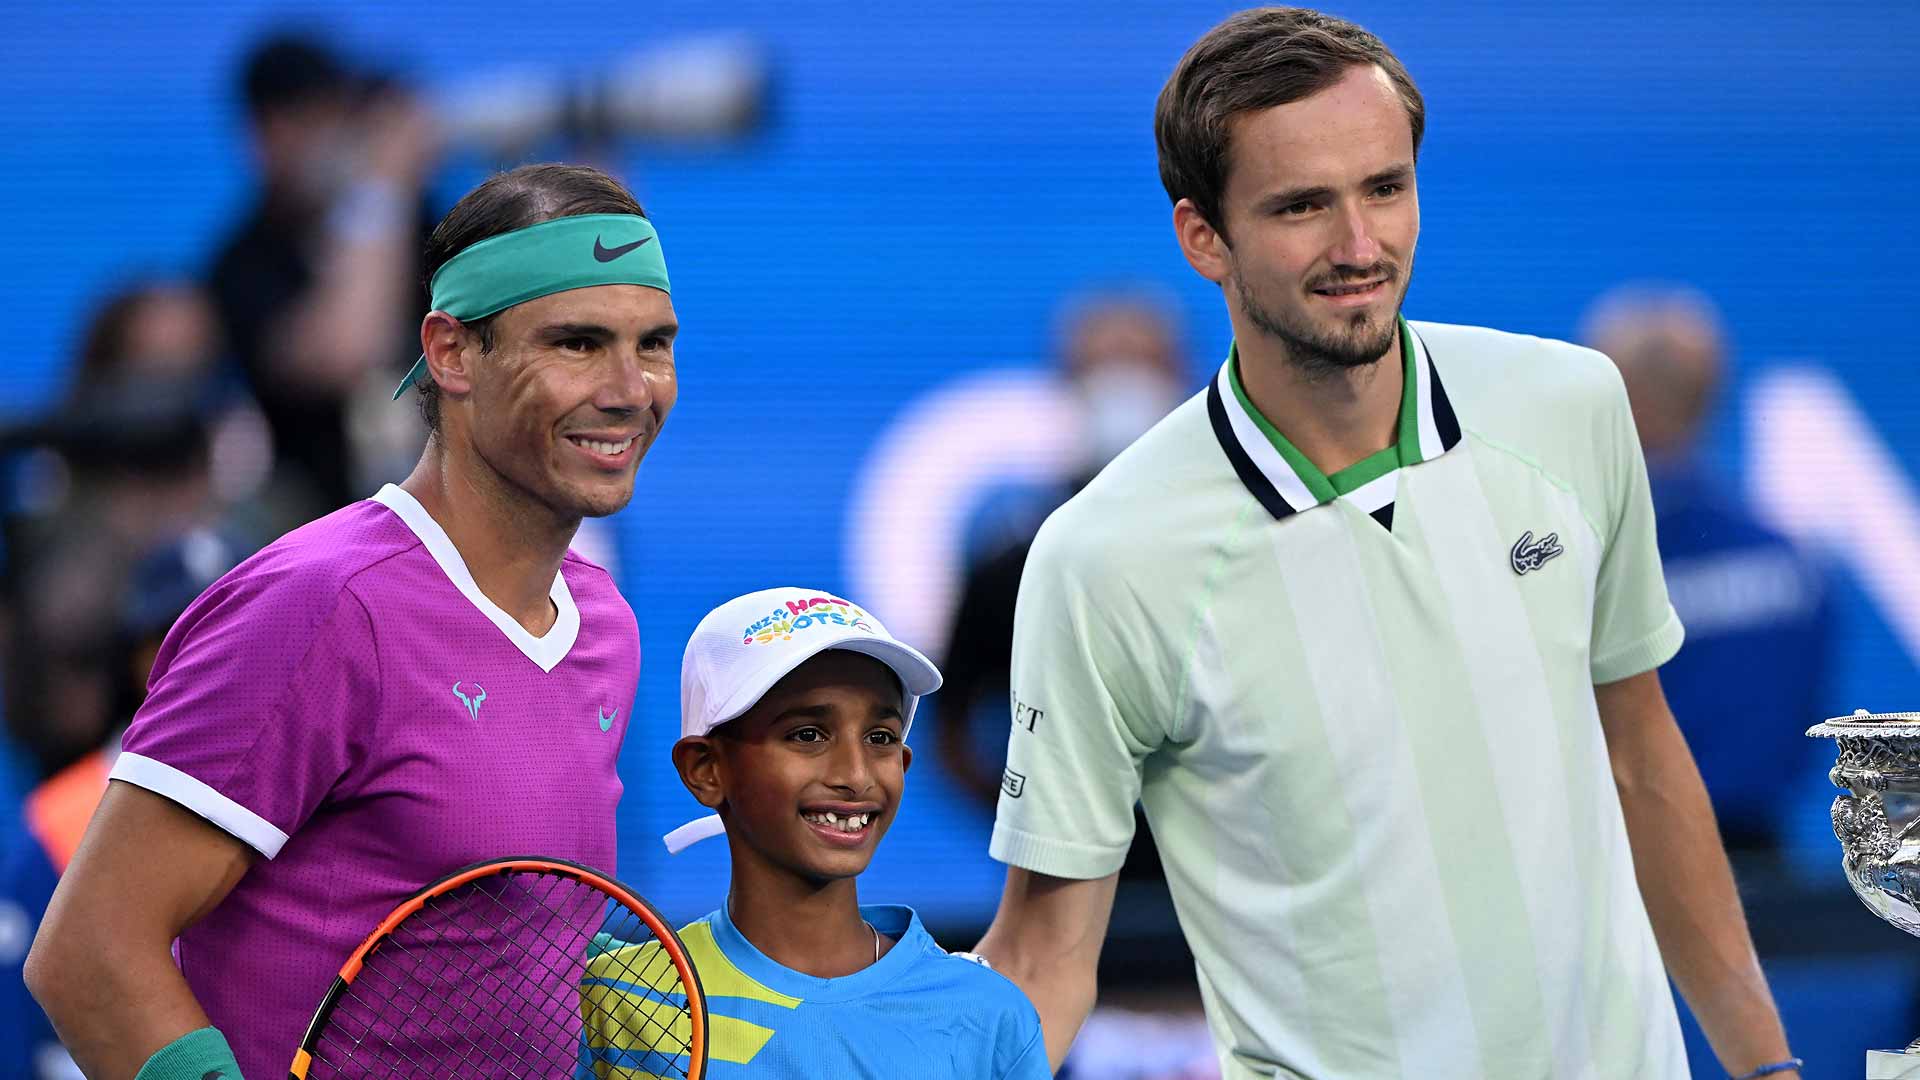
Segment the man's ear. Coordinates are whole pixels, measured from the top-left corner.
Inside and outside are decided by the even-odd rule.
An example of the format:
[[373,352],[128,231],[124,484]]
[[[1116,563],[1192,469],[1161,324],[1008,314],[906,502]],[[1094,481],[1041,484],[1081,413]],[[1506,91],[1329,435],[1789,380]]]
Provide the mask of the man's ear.
[[903,741],[902,748],[902,767],[903,773],[910,768],[913,756],[911,747],[906,746]]
[[436,310],[428,313],[423,319],[420,331],[422,353],[426,360],[428,371],[443,393],[452,396],[466,395],[472,388],[472,373],[469,366],[472,353],[477,352],[477,344],[461,322],[448,314]]
[[1223,283],[1232,272],[1231,252],[1226,239],[1189,199],[1182,198],[1173,208],[1173,221],[1177,240],[1183,254],[1193,269],[1203,277],[1217,284]]
[[686,736],[677,741],[672,750],[672,760],[683,784],[699,803],[711,809],[718,809],[725,801],[725,788],[718,748],[714,740],[706,736]]

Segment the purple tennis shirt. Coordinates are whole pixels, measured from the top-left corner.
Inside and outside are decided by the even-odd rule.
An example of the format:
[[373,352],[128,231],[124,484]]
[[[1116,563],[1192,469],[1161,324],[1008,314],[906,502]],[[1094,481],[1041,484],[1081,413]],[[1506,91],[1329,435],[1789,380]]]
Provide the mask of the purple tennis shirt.
[[111,777],[162,794],[254,848],[260,856],[225,900],[177,940],[175,953],[189,985],[249,1077],[284,1076],[313,1011],[345,958],[395,905],[424,884],[466,864],[507,854],[555,856],[612,872],[616,857],[615,808],[623,788],[615,767],[637,687],[640,648],[634,616],[603,569],[569,552],[550,592],[559,617],[545,635],[536,638],[481,593],[447,535],[412,496],[390,484],[376,495],[295,530],[234,569],[200,596],[170,631],[153,667],[149,696],[126,734]]

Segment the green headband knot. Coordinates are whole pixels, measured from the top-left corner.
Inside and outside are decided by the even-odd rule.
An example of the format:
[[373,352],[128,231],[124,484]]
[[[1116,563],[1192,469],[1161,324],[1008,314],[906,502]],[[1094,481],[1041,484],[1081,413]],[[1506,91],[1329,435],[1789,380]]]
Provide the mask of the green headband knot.
[[[558,218],[488,238],[466,248],[440,267],[431,281],[431,310],[441,311],[463,322],[482,318],[535,298],[574,289],[609,284],[636,284],[671,292],[657,231],[645,217],[625,214],[586,214]],[[427,376],[423,354],[393,394],[395,400]]]

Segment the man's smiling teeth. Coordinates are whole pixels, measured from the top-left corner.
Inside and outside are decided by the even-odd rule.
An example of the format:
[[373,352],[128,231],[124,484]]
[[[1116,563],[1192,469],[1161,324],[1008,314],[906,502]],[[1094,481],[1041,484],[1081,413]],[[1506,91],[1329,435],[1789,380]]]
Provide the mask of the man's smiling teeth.
[[1380,282],[1368,282],[1368,283],[1322,287],[1316,291],[1330,295],[1349,295],[1366,291],[1376,286]]
[[808,821],[844,832],[856,832],[867,827],[872,817],[871,813],[848,815],[838,815],[828,812],[802,813],[803,818]]
[[596,452],[610,456],[617,455],[625,451],[634,442],[634,436],[618,442],[609,442],[570,436],[576,443]]

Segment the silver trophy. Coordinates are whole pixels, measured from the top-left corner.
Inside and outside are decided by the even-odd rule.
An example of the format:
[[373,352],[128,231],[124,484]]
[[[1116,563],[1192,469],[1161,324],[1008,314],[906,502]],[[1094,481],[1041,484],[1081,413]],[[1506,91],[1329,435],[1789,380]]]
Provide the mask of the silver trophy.
[[[1920,712],[1876,713],[1858,709],[1852,716],[1830,719],[1809,729],[1807,735],[1837,739],[1839,759],[1829,775],[1833,784],[1845,790],[1832,804],[1832,825],[1843,850],[1843,866],[1854,892],[1877,915],[1911,934],[1920,935]],[[1920,1038],[1901,1051],[1868,1051],[1867,1080],[1920,1080]]]

